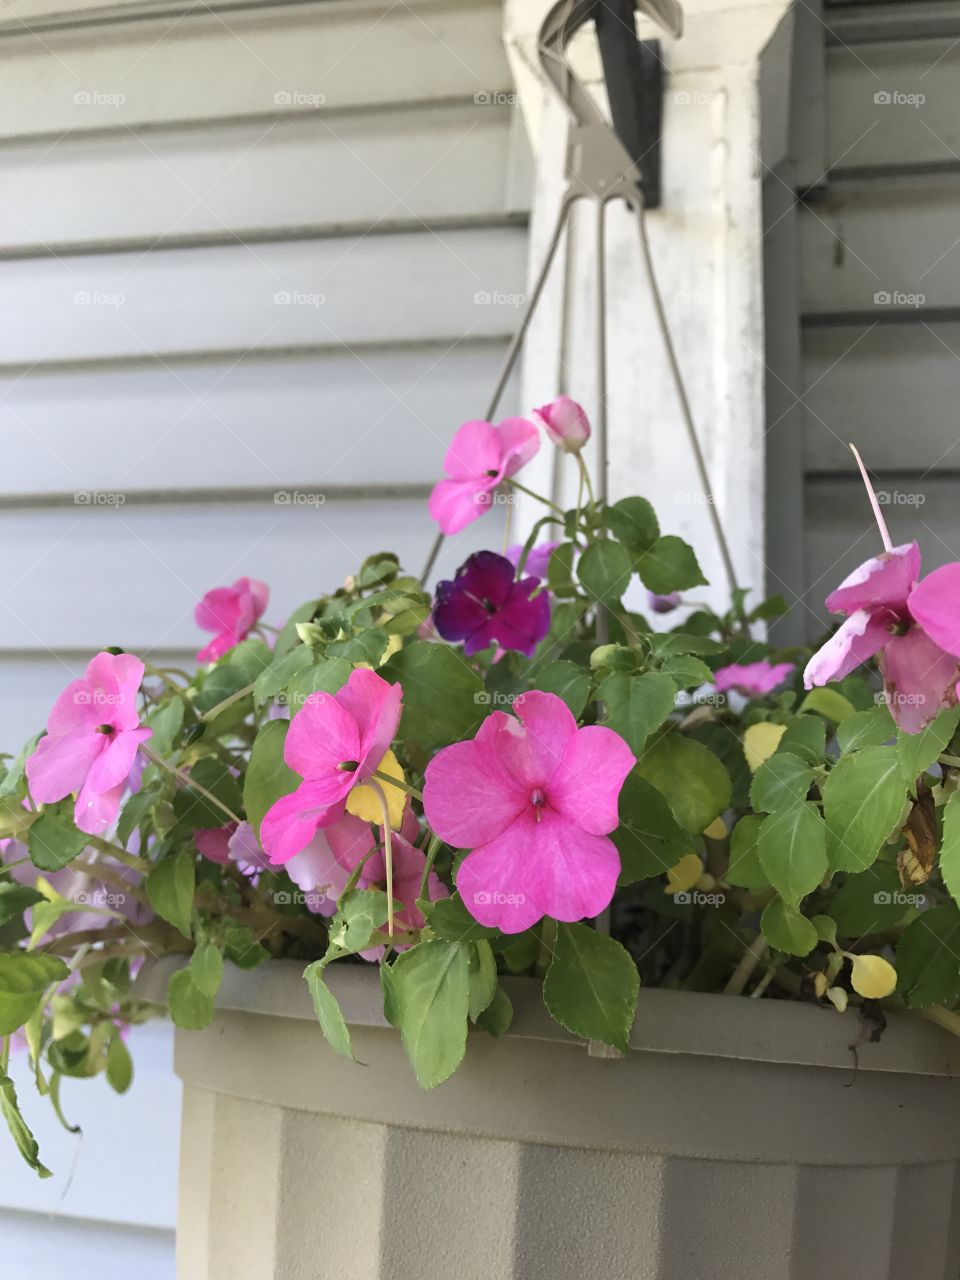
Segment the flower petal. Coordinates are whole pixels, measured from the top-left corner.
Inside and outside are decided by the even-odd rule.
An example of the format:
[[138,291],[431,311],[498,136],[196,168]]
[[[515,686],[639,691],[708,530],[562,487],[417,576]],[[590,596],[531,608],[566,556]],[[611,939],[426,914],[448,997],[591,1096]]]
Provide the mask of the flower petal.
[[534,690],[518,696],[512,705],[521,723],[511,717],[506,719],[497,735],[495,749],[505,770],[518,781],[523,789],[545,788],[560,767],[566,752],[577,731],[576,721],[566,704],[555,694]]
[[277,800],[266,813],[261,824],[260,842],[273,865],[283,865],[309,844],[318,828],[327,826],[336,821],[344,812],[342,800],[330,804],[326,798],[326,789],[312,782],[304,782],[297,790]]
[[578,730],[566,749],[561,765],[549,784],[548,801],[561,815],[587,832],[597,835],[607,835],[619,826],[618,801],[625,778],[636,763],[633,753],[620,735],[605,726],[589,726]]
[[122,797],[126,788],[125,782],[121,782],[118,786],[106,791],[95,791],[88,782],[81,789],[77,797],[74,810],[74,821],[80,831],[93,835],[101,835],[111,826],[116,819]]
[[26,773],[33,799],[40,803],[54,803],[82,787],[91,768],[108,743],[106,737],[93,731],[75,732],[56,737],[51,735],[44,736],[26,763]]
[[504,456],[504,437],[497,427],[485,420],[472,420],[465,423],[459,428],[446,452],[443,465],[445,473],[453,480],[472,481],[482,477],[489,472],[500,474]]
[[957,657],[944,651],[919,627],[914,626],[905,635],[892,637],[883,652],[880,664],[884,676],[886,700],[894,720],[906,733],[917,733],[936,716],[941,709],[956,702],[955,686],[960,669]]
[[358,763],[358,774],[361,778],[379,766],[397,733],[401,711],[402,689],[399,683],[390,683],[370,669],[358,669],[352,673],[346,686],[334,695],[339,705],[352,715],[360,729]]
[[832,637],[811,657],[804,671],[804,687],[808,689],[841,679],[882,649],[891,638],[889,618],[883,615],[875,616],[864,610],[852,614],[841,625]]
[[345,795],[353,782],[352,774],[340,771],[337,766],[346,761],[361,761],[360,729],[357,720],[340,702],[336,696],[325,692],[316,692],[309,696],[302,707],[292,718],[284,746],[284,759],[287,765],[305,778],[313,780],[323,777],[336,780],[330,799],[336,794]]
[[907,599],[920,574],[920,554],[918,545],[914,542],[896,547],[869,560],[856,569],[827,597],[826,606],[831,612],[850,615],[861,610],[873,611],[879,608],[887,608],[900,615],[905,610]]
[[433,488],[428,503],[428,512],[446,536],[458,533],[482,516],[491,506],[489,495],[499,482],[495,477],[482,481],[477,479],[457,480],[441,480]]
[[512,417],[503,420],[498,426],[501,439],[503,477],[511,477],[535,456],[540,446],[539,433],[535,424],[521,417]]
[[954,562],[936,569],[915,587],[908,600],[908,607],[911,615],[940,648],[951,654],[960,655],[960,563]]
[[99,756],[93,765],[87,777],[87,785],[97,791],[107,791],[118,785],[126,783],[132,768],[140,744],[152,736],[152,729],[145,727],[119,731],[111,736],[105,736],[107,747]]
[[458,848],[471,848],[493,838],[509,827],[522,809],[529,806],[529,797],[504,768],[492,744],[500,724],[510,719],[502,712],[495,712],[484,722],[475,740],[456,743],[439,751],[426,767],[424,790],[424,810],[429,827],[443,840]]

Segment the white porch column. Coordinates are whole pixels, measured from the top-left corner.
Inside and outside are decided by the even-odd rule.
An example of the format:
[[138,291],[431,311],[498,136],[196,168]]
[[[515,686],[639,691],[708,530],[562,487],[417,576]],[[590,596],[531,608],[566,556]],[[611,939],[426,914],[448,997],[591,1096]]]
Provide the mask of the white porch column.
[[[764,575],[764,346],[762,258],[760,55],[791,6],[791,0],[691,0],[686,7],[686,34],[677,42],[661,37],[666,79],[662,151],[663,203],[648,215],[656,268],[716,498],[740,583],[754,587],[753,603],[762,598]],[[694,544],[711,589],[690,594],[725,605],[728,590],[705,499],[697,479],[646,280],[635,218],[617,201],[607,211],[608,389],[611,499],[636,491],[653,501],[664,532],[679,534]],[[565,391],[591,409],[596,405],[595,330],[595,210],[581,206],[532,326],[524,353],[523,402],[529,408]],[[562,192],[567,116],[542,86],[536,56],[536,33],[551,0],[505,0],[505,39],[537,164],[530,265],[533,273],[541,262]],[[575,480],[571,461],[544,449],[531,468],[529,483],[572,505]],[[571,58],[581,77],[603,95],[599,57],[591,25],[571,45]],[[790,22],[774,45],[783,85],[775,133],[784,139],[789,66]],[[643,38],[659,34],[643,20],[637,28]],[[529,501],[520,513],[528,526],[536,504]]]

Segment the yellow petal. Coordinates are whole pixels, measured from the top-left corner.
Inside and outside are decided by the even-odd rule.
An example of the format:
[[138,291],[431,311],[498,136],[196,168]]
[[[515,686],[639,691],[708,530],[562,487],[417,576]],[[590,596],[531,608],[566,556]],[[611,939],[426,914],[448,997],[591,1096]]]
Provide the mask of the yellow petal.
[[701,833],[708,838],[716,840],[722,840],[726,838],[728,833],[723,819],[718,817]]
[[[348,795],[346,806],[348,812],[364,821],[377,825],[383,825],[381,802],[375,790],[370,785],[362,784],[353,788]],[[379,782],[386,799],[391,829],[399,829],[407,801],[407,793],[387,782]],[[378,771],[401,782],[405,781],[403,771],[394,753],[389,750],[379,764]]]
[[749,726],[743,736],[743,749],[751,772],[755,773],[763,763],[773,755],[786,730],[786,726],[766,721]]
[[668,883],[665,889],[665,893],[672,894],[684,892],[696,885],[703,871],[703,867],[700,857],[693,852],[683,856],[675,866],[668,871]]
[[846,1010],[848,1002],[848,994],[845,989],[838,987],[832,987],[827,990],[826,995],[838,1012],[842,1013]]
[[852,956],[852,971],[851,980],[854,990],[863,997],[869,999],[882,999],[892,994],[896,988],[897,976],[895,969],[890,963],[881,957],[873,955]]

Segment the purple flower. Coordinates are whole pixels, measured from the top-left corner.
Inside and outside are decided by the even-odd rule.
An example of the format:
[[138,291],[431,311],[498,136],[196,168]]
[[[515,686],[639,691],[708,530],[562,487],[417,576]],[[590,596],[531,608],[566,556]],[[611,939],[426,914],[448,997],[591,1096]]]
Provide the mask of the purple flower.
[[[524,566],[525,573],[542,581],[547,579],[549,563],[552,553],[561,544],[558,542],[546,542],[535,545],[531,550]],[[508,548],[505,555],[515,569],[519,567],[520,561],[523,551],[523,544],[517,544]]]
[[530,658],[549,630],[550,618],[549,600],[545,592],[534,595],[540,585],[539,578],[525,577],[516,582],[513,566],[508,559],[490,551],[474,553],[460,568],[454,580],[438,583],[433,617],[437,632],[448,641],[463,641],[465,654],[472,655],[497,642],[503,649],[520,651]]
[[671,612],[681,604],[682,600],[680,593],[658,594],[648,590],[647,595],[648,605],[653,612],[663,614]]

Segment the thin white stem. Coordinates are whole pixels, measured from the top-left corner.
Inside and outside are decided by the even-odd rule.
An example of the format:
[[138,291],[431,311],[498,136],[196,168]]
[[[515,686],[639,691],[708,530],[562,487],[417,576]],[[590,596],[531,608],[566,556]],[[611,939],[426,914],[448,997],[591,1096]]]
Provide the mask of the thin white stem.
[[394,936],[392,836],[390,823],[389,808],[385,793],[379,783],[371,777],[365,781],[376,794],[380,805],[384,831],[384,857],[386,873],[386,892],[388,900],[388,936],[392,943]]
[[854,444],[850,443],[850,448],[857,462],[882,539],[886,552],[892,552],[893,545],[875,493],[864,464],[857,448]]

